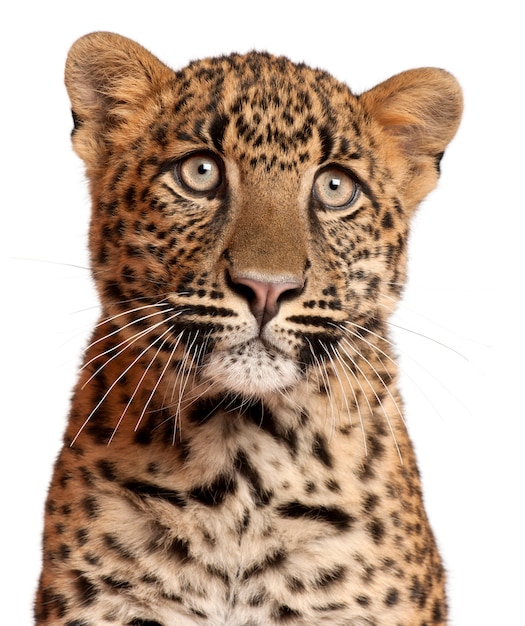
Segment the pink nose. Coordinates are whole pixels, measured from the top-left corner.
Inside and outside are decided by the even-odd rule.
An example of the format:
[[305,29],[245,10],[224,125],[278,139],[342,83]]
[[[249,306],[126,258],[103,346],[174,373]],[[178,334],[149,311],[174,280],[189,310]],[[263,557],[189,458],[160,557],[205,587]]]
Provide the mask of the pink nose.
[[232,281],[237,288],[238,292],[243,294],[247,300],[251,311],[261,328],[277,315],[282,299],[294,297],[300,293],[303,287],[301,283],[293,281],[274,282],[270,281],[261,281],[254,279],[241,276],[232,277]]

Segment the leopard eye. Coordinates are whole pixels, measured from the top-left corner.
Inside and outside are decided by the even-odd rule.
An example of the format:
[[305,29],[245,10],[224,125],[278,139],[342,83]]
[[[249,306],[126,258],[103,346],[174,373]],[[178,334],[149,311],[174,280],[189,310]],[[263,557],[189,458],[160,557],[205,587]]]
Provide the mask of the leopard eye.
[[359,194],[359,187],[355,181],[348,173],[341,169],[334,167],[330,167],[321,171],[316,178],[314,182],[313,191],[314,196],[328,209],[339,210],[345,209],[351,206],[356,200]]
[[208,154],[199,153],[191,155],[185,158],[178,163],[176,167],[176,177],[181,185],[193,192],[202,193],[206,193],[212,191],[220,186],[222,179],[221,169],[216,159]]

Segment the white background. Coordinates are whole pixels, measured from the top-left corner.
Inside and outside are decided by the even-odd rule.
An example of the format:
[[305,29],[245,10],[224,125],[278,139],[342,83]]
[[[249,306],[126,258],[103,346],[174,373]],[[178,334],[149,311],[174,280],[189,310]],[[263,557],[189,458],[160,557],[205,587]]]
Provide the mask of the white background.
[[396,331],[403,366],[407,416],[420,461],[429,513],[449,571],[452,626],[525,625],[524,608],[524,406],[523,327],[524,135],[523,72],[525,57],[521,11],[516,1],[482,2],[333,1],[181,2],[19,2],[3,2],[0,18],[0,108],[2,300],[2,359],[0,559],[1,623],[18,626],[31,624],[31,602],[38,574],[42,509],[53,460],[59,445],[82,348],[98,311],[87,268],[86,241],[89,201],[81,163],[71,150],[69,105],[62,80],[65,57],[73,40],[91,30],[112,30],[137,40],[175,68],[193,58],[225,52],[264,49],[325,68],[359,92],[401,70],[424,65],[441,66],[456,74],[464,88],[466,107],[462,127],[444,158],[440,186],[422,205],[413,227],[409,287],[395,323],[406,329]]

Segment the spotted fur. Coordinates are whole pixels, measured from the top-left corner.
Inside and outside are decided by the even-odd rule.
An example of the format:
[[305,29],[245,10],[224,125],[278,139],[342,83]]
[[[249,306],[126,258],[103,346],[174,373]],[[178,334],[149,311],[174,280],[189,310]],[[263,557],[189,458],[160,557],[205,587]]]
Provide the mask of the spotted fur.
[[428,626],[446,623],[445,575],[423,506],[417,467],[403,421],[388,323],[404,284],[408,225],[415,208],[437,182],[441,155],[456,131],[461,112],[461,94],[455,79],[441,69],[408,70],[359,96],[326,73],[260,52],[200,60],[175,73],[134,42],[110,33],[93,33],[75,43],[67,60],[66,81],[74,116],[73,144],[86,166],[94,210],[89,234],[92,268],[102,308],[73,396],[69,421],[47,499],[42,572],[35,612],[37,625],[226,626]]

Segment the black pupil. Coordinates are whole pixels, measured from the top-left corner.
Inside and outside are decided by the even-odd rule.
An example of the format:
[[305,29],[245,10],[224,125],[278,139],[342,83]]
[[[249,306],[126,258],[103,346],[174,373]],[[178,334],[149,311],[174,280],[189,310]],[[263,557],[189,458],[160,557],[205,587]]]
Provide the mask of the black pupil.
[[329,186],[332,191],[334,191],[338,189],[341,183],[340,179],[334,178],[333,177],[330,181]]
[[209,163],[201,163],[198,168],[198,173],[202,175],[204,175],[208,173],[211,169],[211,164]]

